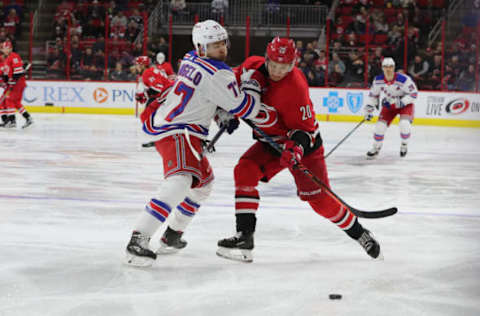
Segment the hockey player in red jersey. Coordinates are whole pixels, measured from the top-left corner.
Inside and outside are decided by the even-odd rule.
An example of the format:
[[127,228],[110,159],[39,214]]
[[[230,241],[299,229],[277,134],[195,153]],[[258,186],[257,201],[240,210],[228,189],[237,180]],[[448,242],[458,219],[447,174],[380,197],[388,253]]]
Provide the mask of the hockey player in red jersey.
[[253,56],[248,58],[237,68],[242,71],[253,69],[257,70],[252,77],[262,84],[262,104],[267,108],[263,112],[263,121],[256,122],[257,126],[278,143],[282,144],[284,149],[281,155],[277,154],[263,138],[254,134],[257,141],[241,157],[234,170],[235,194],[236,235],[219,241],[217,255],[231,259],[249,262],[253,261],[252,252],[254,245],[254,235],[256,224],[256,214],[260,198],[257,188],[259,181],[266,182],[287,167],[294,178],[297,188],[297,193],[301,200],[308,202],[315,212],[331,221],[360,244],[371,257],[376,258],[380,256],[380,246],[369,231],[363,228],[355,215],[328,195],[310,179],[300,171],[294,168],[296,161],[300,161],[328,186],[329,182],[324,156],[324,150],[309,91],[307,82],[303,74],[295,65],[296,50],[293,40],[277,37],[267,45],[266,57]]
[[159,52],[156,56],[156,60],[157,64],[156,65],[157,69],[158,69],[164,72],[167,77],[171,80],[174,80],[176,76],[172,66],[169,62],[165,61],[165,55],[163,52]]
[[3,55],[4,61],[2,65],[2,73],[4,89],[0,106],[3,106],[2,119],[4,123],[4,127],[11,128],[16,127],[15,108],[25,118],[26,122],[22,127],[23,128],[30,126],[33,122],[30,114],[26,110],[21,103],[24,91],[26,86],[25,73],[23,66],[23,63],[19,55],[13,51],[12,44],[10,41],[6,41],[0,44],[0,49]]
[[[150,67],[150,60],[148,56],[140,56],[135,59],[135,64],[138,70],[141,74],[137,80],[137,84],[135,98],[137,102],[143,105],[147,108],[150,104],[172,85],[173,81],[169,79],[166,73],[155,65]],[[143,143],[141,147],[154,147],[154,142]]]
[[173,81],[169,80],[164,72],[160,70],[155,66],[150,67],[150,60],[148,56],[140,56],[135,59],[135,63],[137,67],[137,69],[141,74],[138,78],[135,99],[139,102],[147,105],[151,102],[173,83]]

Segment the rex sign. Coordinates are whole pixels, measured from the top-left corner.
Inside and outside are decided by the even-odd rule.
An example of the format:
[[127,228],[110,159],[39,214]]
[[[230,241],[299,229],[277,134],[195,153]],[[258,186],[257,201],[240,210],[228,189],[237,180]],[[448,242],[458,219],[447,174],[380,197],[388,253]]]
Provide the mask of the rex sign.
[[27,87],[25,90],[23,98],[23,104],[35,106],[50,105],[68,107],[95,107],[118,108],[133,108],[135,103],[134,99],[135,89],[135,83],[120,83],[98,82],[59,81],[27,81]]

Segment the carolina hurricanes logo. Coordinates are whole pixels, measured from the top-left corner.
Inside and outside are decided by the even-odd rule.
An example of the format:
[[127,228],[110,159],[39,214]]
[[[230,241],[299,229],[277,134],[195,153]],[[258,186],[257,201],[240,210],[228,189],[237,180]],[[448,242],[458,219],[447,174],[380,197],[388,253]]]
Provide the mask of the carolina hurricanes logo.
[[276,124],[278,120],[277,112],[275,108],[262,103],[262,107],[259,112],[256,118],[255,117],[255,122],[257,126],[263,128],[267,128],[272,126]]
[[449,102],[446,106],[446,112],[453,115],[457,115],[463,113],[468,110],[469,106],[469,102],[467,99],[459,98],[460,99],[455,99]]
[[280,46],[282,47],[279,47],[279,53],[281,54],[285,54],[287,49],[288,48],[284,46]]

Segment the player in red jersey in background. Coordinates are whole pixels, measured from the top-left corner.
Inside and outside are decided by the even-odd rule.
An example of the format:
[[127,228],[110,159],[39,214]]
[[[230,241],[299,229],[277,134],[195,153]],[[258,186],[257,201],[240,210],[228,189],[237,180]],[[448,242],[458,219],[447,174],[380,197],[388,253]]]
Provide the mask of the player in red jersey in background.
[[[138,103],[145,105],[145,109],[157,98],[173,84],[173,80],[170,80],[165,72],[156,65],[150,67],[150,58],[147,56],[138,56],[135,60],[135,64],[140,75],[137,80],[137,84],[135,98]],[[155,142],[142,143],[142,147],[154,147]]]
[[172,66],[169,62],[165,61],[166,58],[164,53],[163,52],[159,52],[156,56],[156,63],[157,61],[156,67],[165,73],[167,77],[171,80],[175,80],[175,78],[176,76]]
[[26,84],[25,73],[22,60],[18,54],[13,51],[12,43],[9,41],[4,41],[0,46],[0,51],[2,52],[4,60],[1,67],[1,73],[3,81],[4,92],[0,100],[0,105],[3,109],[1,114],[3,122],[3,126],[7,128],[12,128],[16,127],[15,110],[18,110],[21,115],[25,118],[26,122],[22,127],[23,128],[30,126],[33,122],[30,114],[26,110],[21,103]]
[[261,100],[267,110],[263,110],[263,120],[255,124],[285,148],[280,156],[261,136],[254,134],[257,141],[241,157],[234,170],[235,194],[236,235],[219,241],[217,254],[225,258],[249,262],[253,261],[252,252],[254,245],[254,235],[256,224],[256,214],[260,198],[257,188],[259,181],[267,182],[283,169],[288,168],[294,178],[297,188],[297,193],[301,200],[307,201],[315,212],[331,221],[360,244],[372,258],[378,258],[380,254],[380,246],[369,231],[363,228],[354,214],[331,197],[308,177],[294,167],[296,161],[300,161],[328,186],[329,182],[324,156],[324,150],[309,91],[308,83],[302,72],[295,65],[296,49],[292,39],[276,37],[267,47],[266,57],[253,56],[248,58],[237,68],[242,71],[253,69],[258,70],[251,76],[263,86]]
[[173,81],[169,80],[166,74],[155,66],[150,67],[150,58],[147,56],[140,56],[135,59],[135,64],[139,73],[142,74],[138,78],[135,98],[138,102],[147,106],[173,83]]

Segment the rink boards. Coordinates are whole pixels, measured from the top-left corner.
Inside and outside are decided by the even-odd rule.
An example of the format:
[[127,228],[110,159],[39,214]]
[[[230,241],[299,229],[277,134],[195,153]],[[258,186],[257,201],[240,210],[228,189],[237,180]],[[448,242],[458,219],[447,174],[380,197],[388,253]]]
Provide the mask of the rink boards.
[[[81,81],[34,81],[27,81],[27,86],[23,98],[23,104],[30,112],[63,113],[106,114],[120,114],[131,115],[135,114],[136,103],[134,98],[136,84],[131,82],[103,82]],[[420,91],[415,107],[415,124],[427,125],[450,126],[480,127],[480,93],[445,92],[431,91]],[[368,89],[316,88],[311,88],[310,93],[318,119],[324,121],[359,121],[363,115],[363,108],[367,99]]]

